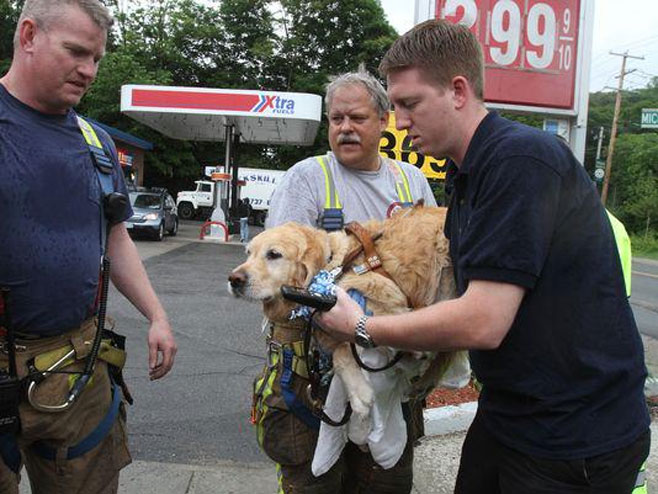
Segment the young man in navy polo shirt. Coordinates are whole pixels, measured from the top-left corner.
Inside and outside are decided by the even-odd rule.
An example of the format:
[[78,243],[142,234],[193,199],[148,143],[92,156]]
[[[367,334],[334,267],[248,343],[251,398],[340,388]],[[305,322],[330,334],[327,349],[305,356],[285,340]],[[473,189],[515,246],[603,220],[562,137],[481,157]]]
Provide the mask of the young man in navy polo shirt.
[[447,229],[460,297],[405,315],[368,318],[340,291],[338,306],[321,317],[322,324],[347,341],[354,341],[355,327],[366,331],[375,344],[418,350],[470,349],[472,367],[483,385],[476,417],[464,442],[456,493],[642,493],[643,475],[637,476],[650,451],[649,417],[642,389],[646,374],[643,347],[626,295],[622,270],[611,227],[594,186],[571,152],[551,135],[489,113],[483,103],[483,57],[478,42],[466,27],[431,20],[416,27],[396,41],[384,58],[379,70],[388,77],[388,94],[395,107],[397,127],[408,131],[416,148],[428,155],[451,158],[448,182],[452,190]]

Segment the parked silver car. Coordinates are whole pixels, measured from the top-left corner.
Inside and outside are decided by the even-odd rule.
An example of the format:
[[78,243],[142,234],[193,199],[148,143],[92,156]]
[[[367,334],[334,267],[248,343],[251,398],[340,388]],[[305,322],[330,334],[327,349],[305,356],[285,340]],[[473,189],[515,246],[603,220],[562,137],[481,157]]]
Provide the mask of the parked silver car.
[[166,233],[172,236],[176,236],[178,229],[178,216],[175,202],[169,193],[165,189],[155,188],[146,189],[141,187],[129,192],[130,200],[134,213],[125,223],[129,232],[135,234],[146,234],[158,241],[162,240]]

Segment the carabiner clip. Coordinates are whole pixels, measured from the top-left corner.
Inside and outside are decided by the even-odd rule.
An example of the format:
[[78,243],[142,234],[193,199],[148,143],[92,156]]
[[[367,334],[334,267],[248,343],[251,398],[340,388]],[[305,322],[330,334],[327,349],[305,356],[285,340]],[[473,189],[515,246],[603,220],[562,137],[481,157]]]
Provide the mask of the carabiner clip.
[[36,378],[32,378],[28,387],[27,394],[28,402],[37,410],[48,413],[55,413],[64,411],[71,407],[80,392],[75,394],[71,393],[65,402],[59,405],[44,405],[37,402],[34,394],[39,383],[43,381],[49,374],[55,371],[66,361],[75,355],[75,349],[72,349],[47,369],[39,374]]

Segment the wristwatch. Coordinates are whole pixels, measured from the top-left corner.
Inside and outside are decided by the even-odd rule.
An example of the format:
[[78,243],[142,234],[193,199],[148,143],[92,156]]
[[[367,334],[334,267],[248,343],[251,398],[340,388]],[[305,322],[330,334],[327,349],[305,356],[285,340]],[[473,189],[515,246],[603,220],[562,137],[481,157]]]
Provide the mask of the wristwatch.
[[377,347],[371,335],[367,332],[366,327],[366,322],[370,317],[366,315],[362,315],[359,319],[355,327],[355,343],[364,348],[372,348]]

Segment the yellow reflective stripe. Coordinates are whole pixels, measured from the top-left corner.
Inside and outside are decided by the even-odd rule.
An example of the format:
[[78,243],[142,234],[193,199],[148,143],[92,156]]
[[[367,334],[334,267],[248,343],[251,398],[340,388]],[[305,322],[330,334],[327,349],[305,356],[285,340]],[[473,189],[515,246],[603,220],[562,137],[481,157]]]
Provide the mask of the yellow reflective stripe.
[[402,178],[402,182],[404,186],[404,191],[402,191],[399,182],[397,185],[398,191],[398,195],[402,203],[403,202],[413,202],[412,195],[411,195],[409,183],[406,175],[403,170],[402,166],[398,163],[394,161],[394,163],[399,171]]
[[638,474],[632,494],[648,494],[647,485],[646,468],[647,464],[646,460],[640,469]]
[[276,463],[276,474],[277,478],[278,486],[277,494],[285,494],[284,490],[283,489],[283,475],[281,469],[281,465],[278,463]]
[[[279,357],[278,352],[272,356],[272,367],[269,368],[269,374],[267,377],[267,381],[261,396],[258,399],[256,405],[260,410],[260,418],[257,424],[257,437],[258,443],[261,447],[263,446],[264,432],[264,428],[262,423],[267,413],[268,408],[266,404],[266,398],[270,396],[273,392],[272,387],[277,374],[275,368],[278,364]],[[257,384],[259,390],[262,386],[262,383],[265,378],[264,376],[263,380],[259,380]]]
[[321,165],[325,178],[325,209],[331,208],[331,199],[330,184],[330,180],[324,157],[316,157],[317,161]]
[[293,350],[294,354],[300,358],[304,358],[304,342],[302,341],[296,341],[291,343]]
[[404,192],[400,183],[398,183],[400,182],[396,183],[396,188],[398,196],[398,197],[400,200],[400,202],[407,202],[404,197]]
[[611,213],[607,209],[606,212],[613,231],[621,263],[625,284],[627,297],[631,297],[632,256],[631,242],[627,231],[622,223]]
[[[34,361],[34,365],[37,370],[42,372],[48,369],[73,349],[73,346],[70,344],[63,347],[57,348],[35,356]],[[109,339],[102,340],[98,355],[98,358],[103,360],[121,369],[125,365],[126,355],[125,351],[114,347]],[[78,358],[74,356],[61,363],[58,367],[60,369],[68,366],[75,362]]]
[[85,139],[88,145],[98,148],[102,149],[102,144],[98,138],[96,133],[91,125],[85,120],[82,117],[78,116],[77,117],[78,124]]
[[338,209],[342,208],[337,192],[334,187],[334,193],[332,198],[332,188],[333,181],[324,156],[317,156],[316,159],[321,166],[325,177],[325,204],[324,208],[328,209],[332,208],[332,200],[333,198],[335,204],[333,207]]

